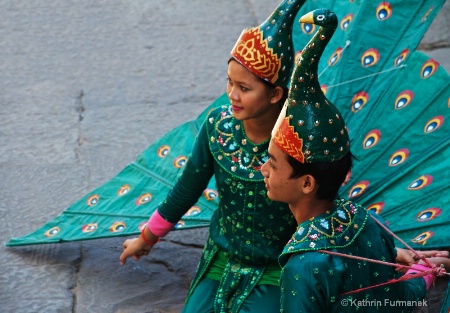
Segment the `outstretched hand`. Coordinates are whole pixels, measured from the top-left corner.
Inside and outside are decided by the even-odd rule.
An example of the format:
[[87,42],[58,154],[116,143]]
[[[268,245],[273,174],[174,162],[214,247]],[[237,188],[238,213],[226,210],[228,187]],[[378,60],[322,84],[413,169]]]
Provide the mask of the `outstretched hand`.
[[449,251],[431,250],[421,251],[417,251],[417,254],[410,250],[401,248],[397,248],[397,255],[396,260],[398,264],[410,266],[418,263],[422,260],[426,258],[441,258],[441,260],[447,260],[450,265]]
[[123,265],[125,264],[127,259],[132,256],[137,262],[140,258],[140,257],[148,255],[153,246],[153,245],[148,244],[140,237],[136,237],[138,238],[128,239],[123,243],[123,249],[124,249],[120,257],[120,264]]

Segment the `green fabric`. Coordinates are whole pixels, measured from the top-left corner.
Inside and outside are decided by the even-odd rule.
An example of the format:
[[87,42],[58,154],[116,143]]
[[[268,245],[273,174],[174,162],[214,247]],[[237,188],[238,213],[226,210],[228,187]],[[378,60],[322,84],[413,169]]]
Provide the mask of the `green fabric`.
[[195,277],[190,290],[188,299],[211,266],[215,267],[214,258],[219,250],[225,252],[228,257],[222,269],[216,302],[217,312],[225,312],[229,307],[235,312],[244,304],[248,295],[259,282],[267,270],[266,266],[270,264],[269,270],[277,262],[277,258],[296,226],[295,220],[287,205],[268,199],[263,178],[259,168],[267,159],[268,140],[259,144],[254,144],[246,137],[242,122],[234,119],[230,106],[222,106],[211,111],[208,115],[198,134],[184,171],[165,201],[158,207],[158,211],[167,221],[177,221],[198,197],[214,172],[219,201],[218,209],[212,215],[210,225],[210,235]]
[[[220,250],[215,256],[212,261],[209,267],[205,277],[213,280],[220,281],[223,275],[224,270],[228,261],[228,257],[226,253]],[[267,265],[264,271],[263,275],[257,284],[258,285],[262,285],[266,284],[270,285],[279,286],[279,279],[281,271],[281,268],[278,263],[274,263],[276,264],[271,264]]]
[[[450,108],[450,78],[444,69],[423,53],[415,51],[418,44],[445,1],[441,0],[390,1],[392,14],[381,20],[376,8],[382,3],[367,0],[341,1],[320,1],[307,1],[295,19],[318,7],[329,8],[337,14],[339,25],[323,54],[318,68],[319,82],[326,92],[326,96],[341,112],[349,130],[352,151],[358,159],[347,182],[341,189],[341,195],[352,199],[370,209],[379,212],[394,232],[416,249],[449,248],[450,202],[448,160],[450,156]],[[139,234],[139,228],[163,200],[182,170],[173,164],[182,165],[192,146],[196,135],[209,109],[230,103],[225,95],[221,95],[196,120],[179,126],[148,147],[138,158],[105,184],[90,192],[56,217],[26,236],[11,239],[6,245],[12,246],[62,242]],[[195,207],[182,218],[176,229],[207,226],[218,204],[214,177],[196,205],[201,212]],[[313,25],[294,27],[293,36],[295,51],[302,49],[318,29]],[[136,206],[136,199],[151,192],[151,200]],[[117,192],[128,183],[131,191],[118,197]],[[365,66],[362,63],[364,52],[374,47],[379,54],[368,51]],[[87,205],[87,199],[94,195],[94,201],[95,205]],[[92,224],[88,229],[96,231],[82,232],[83,226]],[[370,62],[370,54],[379,62]],[[165,150],[164,146],[170,146],[170,153]]]
[[[378,225],[364,208],[349,201],[338,200],[333,209],[321,215],[299,224],[297,230],[285,248],[280,259],[283,270],[281,276],[281,312],[287,313],[294,312],[355,312],[359,310],[366,312],[411,312],[426,295],[426,288],[424,278],[419,278],[373,288],[347,295],[341,294],[363,288],[384,283],[399,276],[395,268],[367,261],[331,255],[316,251],[322,249],[391,263],[395,262],[396,254],[393,237]],[[402,306],[400,301],[411,301],[410,305]]]
[[[258,285],[253,290],[245,302],[241,307],[240,312],[258,313],[265,312],[279,312],[280,304],[280,289],[278,286],[266,285]],[[214,301],[219,285],[218,281],[205,278],[201,282],[190,299],[183,309],[182,313],[209,313],[214,312]]]

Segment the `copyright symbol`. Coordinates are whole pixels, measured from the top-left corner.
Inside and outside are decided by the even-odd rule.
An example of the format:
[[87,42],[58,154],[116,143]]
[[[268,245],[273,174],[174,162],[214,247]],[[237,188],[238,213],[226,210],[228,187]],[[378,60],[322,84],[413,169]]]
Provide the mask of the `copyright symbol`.
[[343,299],[342,301],[341,299],[341,305],[343,306],[347,306],[348,304],[348,300],[347,299]]

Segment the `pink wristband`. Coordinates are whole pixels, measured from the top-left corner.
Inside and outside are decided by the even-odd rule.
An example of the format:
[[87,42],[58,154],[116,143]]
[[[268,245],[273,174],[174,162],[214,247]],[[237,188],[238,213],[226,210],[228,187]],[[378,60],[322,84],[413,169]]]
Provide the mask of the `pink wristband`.
[[177,223],[171,223],[167,221],[159,214],[158,210],[156,210],[149,219],[147,223],[147,228],[155,235],[159,237],[163,237],[173,229],[176,224]]
[[[413,269],[409,269],[406,273],[407,274],[411,274],[429,270],[431,268],[422,265],[416,264],[414,264],[412,265]],[[428,290],[432,283],[434,279],[434,277],[433,273],[430,273],[422,277],[424,278],[426,285],[426,289]],[[416,269],[418,270],[415,270]]]

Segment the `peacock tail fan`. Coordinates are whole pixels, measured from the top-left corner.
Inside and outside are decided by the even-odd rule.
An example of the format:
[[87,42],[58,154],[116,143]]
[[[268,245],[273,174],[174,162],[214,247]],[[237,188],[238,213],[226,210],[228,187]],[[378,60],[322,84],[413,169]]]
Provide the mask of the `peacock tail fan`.
[[[412,1],[329,1],[306,1],[297,17],[318,8],[328,8],[335,12],[339,20],[339,25],[321,57],[318,73],[322,89],[328,98],[341,111],[349,130],[352,152],[358,159],[340,191],[341,196],[353,199],[382,216],[397,235],[417,249],[448,248],[449,218],[449,190],[445,184],[450,172],[446,161],[449,157],[450,81],[448,73],[435,61],[415,49],[446,0]],[[138,158],[109,181],[74,203],[60,215],[32,233],[23,237],[11,239],[6,245],[11,246],[62,242],[138,234],[141,228],[166,195],[181,172],[199,127],[210,109],[229,102],[226,95],[222,95],[195,120],[179,126],[148,147]],[[207,226],[218,202],[213,178],[200,200],[189,210],[176,227],[180,229]],[[317,31],[317,25],[302,24],[294,29],[293,37],[295,49],[300,51]]]
[[[170,131],[142,152],[135,161],[129,164],[108,182],[89,193],[74,203],[61,214],[32,233],[20,238],[13,238],[5,245],[13,246],[54,243],[112,237],[135,235],[139,233],[151,214],[155,211],[159,203],[163,201],[182,171],[199,129],[209,110],[229,102],[225,94],[220,97],[201,113],[196,120],[187,122]],[[218,205],[217,192],[214,188],[216,180],[212,179],[200,199],[185,215],[174,228],[177,229],[195,228],[208,226],[212,214]]]
[[351,4],[357,14],[348,13],[341,8],[336,10],[341,22],[323,55],[319,67],[319,78],[323,92],[340,110],[346,122],[351,140],[351,150],[357,159],[350,174],[340,191],[341,196],[352,199],[382,216],[397,235],[416,249],[448,248],[450,244],[448,239],[450,215],[444,213],[450,206],[450,190],[446,183],[450,177],[448,158],[450,154],[450,126],[448,122],[450,115],[450,81],[448,73],[434,60],[416,50],[421,39],[445,1],[379,2],[365,1]]

